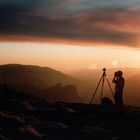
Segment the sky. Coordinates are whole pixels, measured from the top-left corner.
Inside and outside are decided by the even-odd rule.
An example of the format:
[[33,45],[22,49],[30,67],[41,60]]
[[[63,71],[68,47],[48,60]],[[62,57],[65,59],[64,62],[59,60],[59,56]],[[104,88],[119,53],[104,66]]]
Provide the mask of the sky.
[[104,66],[109,67],[140,67],[140,64],[138,60],[140,60],[140,52],[139,48],[140,44],[140,0],[107,0],[109,1],[103,0],[0,0],[0,64],[11,63],[33,64],[43,66],[48,66],[66,72],[82,69],[91,69],[100,68]]
[[88,69],[91,70],[97,69],[101,69],[105,67],[108,69],[111,68],[117,69],[118,68],[140,68],[140,50],[136,49],[132,49],[128,48],[115,46],[111,47],[105,46],[93,46],[95,47],[87,46],[80,46],[63,44],[47,43],[38,43],[22,42],[13,43],[9,42],[7,43],[1,43],[0,48],[0,64],[5,64],[16,63],[30,65],[30,64],[35,65],[43,66],[44,67],[46,66],[63,72],[68,74],[82,70]]

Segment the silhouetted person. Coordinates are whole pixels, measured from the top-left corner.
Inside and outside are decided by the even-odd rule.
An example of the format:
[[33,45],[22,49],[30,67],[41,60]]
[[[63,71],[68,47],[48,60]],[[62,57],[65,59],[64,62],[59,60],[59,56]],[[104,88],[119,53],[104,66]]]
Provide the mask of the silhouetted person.
[[123,77],[122,76],[123,72],[122,74],[122,71],[117,71],[119,72],[115,72],[114,77],[112,82],[115,84],[115,92],[114,96],[115,102],[116,107],[120,108],[123,107],[123,97],[122,99],[123,94],[123,90],[125,81]]

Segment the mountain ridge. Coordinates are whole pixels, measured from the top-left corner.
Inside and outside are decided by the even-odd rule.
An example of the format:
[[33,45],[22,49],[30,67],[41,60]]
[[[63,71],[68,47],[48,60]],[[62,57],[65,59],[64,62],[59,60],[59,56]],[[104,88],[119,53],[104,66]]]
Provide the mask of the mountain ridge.
[[[72,77],[61,72],[48,67],[43,67],[32,65],[11,64],[4,65],[0,65],[0,83],[3,83],[14,88],[19,91],[28,92],[28,93],[38,95],[42,97],[49,95],[48,93],[44,94],[44,91],[42,94],[41,91],[43,89],[55,87],[55,85],[60,84],[62,85],[62,89],[60,89],[60,91],[65,87],[69,85],[73,85],[76,89],[74,92],[72,89],[66,89],[71,91],[71,96],[75,98],[76,96],[78,102],[80,99],[77,98],[82,93],[80,92],[84,92],[83,88],[82,87],[86,84],[78,79]],[[56,95],[56,97],[58,97],[58,99],[65,99],[63,98],[64,97],[60,98],[57,96],[61,96],[58,94],[56,89],[54,89],[54,100]],[[66,90],[65,89],[65,93],[64,90],[62,95],[68,94],[66,95],[70,97],[70,96]],[[72,98],[68,98],[71,99],[68,101],[72,101],[72,100]],[[74,96],[74,94],[78,94],[76,95]],[[73,99],[75,101],[77,100],[75,99]]]

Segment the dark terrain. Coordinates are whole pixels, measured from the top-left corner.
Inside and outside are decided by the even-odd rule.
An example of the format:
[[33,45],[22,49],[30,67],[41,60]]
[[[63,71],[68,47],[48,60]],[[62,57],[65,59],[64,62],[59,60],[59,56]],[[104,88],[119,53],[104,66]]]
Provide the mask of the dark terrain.
[[[125,106],[123,110],[119,111],[111,104],[102,104],[101,106],[96,104],[91,105],[82,103],[80,103],[90,99],[94,88],[99,78],[103,71],[92,74],[93,72],[87,74],[84,78],[80,78],[80,76],[76,75],[75,78],[52,69],[51,68],[34,66],[24,65],[12,64],[10,65],[1,65],[0,68],[0,140],[69,140],[88,140],[92,139],[101,140],[140,140],[140,108],[132,106]],[[137,72],[131,72],[131,76],[126,79],[126,86],[131,87],[126,90],[129,100],[126,98],[128,103],[136,102],[134,103],[139,106],[139,95],[138,97],[139,89],[139,75],[139,69]],[[88,91],[90,87],[92,90],[92,92]],[[134,73],[138,76],[134,76],[133,77]],[[138,82],[133,82],[136,80]],[[94,85],[92,88],[92,84]]]
[[140,140],[140,112],[139,108],[133,107],[125,107],[124,112],[118,112],[114,107],[110,106],[104,106],[83,104],[73,103],[62,103],[64,102],[49,103],[44,100],[33,95],[29,95],[22,92],[19,92],[5,85],[1,85],[0,88],[0,139],[3,140],[67,140],[89,140],[93,139],[100,140],[98,139],[105,140]]

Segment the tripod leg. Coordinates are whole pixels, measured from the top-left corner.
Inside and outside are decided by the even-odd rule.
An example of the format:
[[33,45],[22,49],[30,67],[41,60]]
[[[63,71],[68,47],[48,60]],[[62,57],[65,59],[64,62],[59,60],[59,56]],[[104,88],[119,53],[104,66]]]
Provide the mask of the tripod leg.
[[92,103],[92,102],[95,96],[99,86],[101,81],[103,77],[102,75],[97,86],[93,94],[92,98],[90,102],[91,105]]
[[109,82],[108,78],[106,77],[107,82],[111,92],[114,99],[113,91]]
[[100,103],[101,105],[101,102],[103,94],[103,90],[104,86],[105,76],[103,76],[102,86],[101,91]]

